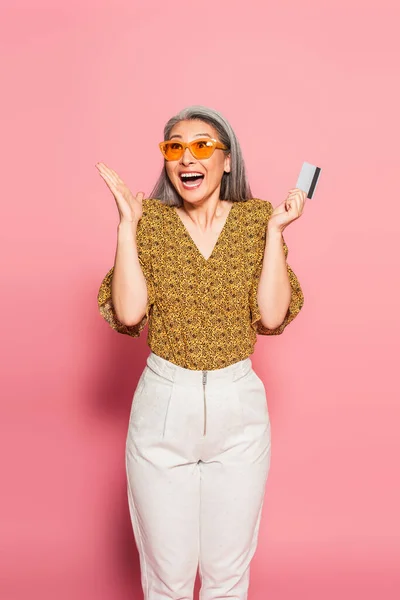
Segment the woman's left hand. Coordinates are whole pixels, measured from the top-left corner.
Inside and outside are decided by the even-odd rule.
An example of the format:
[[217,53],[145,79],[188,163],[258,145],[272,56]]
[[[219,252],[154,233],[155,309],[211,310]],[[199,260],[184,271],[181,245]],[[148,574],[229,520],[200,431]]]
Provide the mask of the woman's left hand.
[[285,201],[283,202],[274,209],[268,221],[268,230],[277,230],[282,233],[286,226],[300,217],[303,211],[307,195],[306,193],[298,188],[290,189]]

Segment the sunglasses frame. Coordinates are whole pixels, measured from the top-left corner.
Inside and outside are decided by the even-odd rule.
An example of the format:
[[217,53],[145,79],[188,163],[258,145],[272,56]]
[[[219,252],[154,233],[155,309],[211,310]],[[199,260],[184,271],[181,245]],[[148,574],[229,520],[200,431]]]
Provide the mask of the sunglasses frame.
[[[191,146],[196,143],[203,141],[212,142],[212,150],[209,156],[205,157],[210,158],[216,149],[227,150],[227,147],[220,142],[214,138],[199,138],[188,143],[183,142],[179,140],[165,140],[158,145],[166,161],[179,160],[181,159],[187,147],[196,160],[205,160],[205,158],[199,158],[195,155],[193,151]],[[174,159],[168,159],[163,147],[166,142],[177,143],[182,146],[182,151],[179,157]]]

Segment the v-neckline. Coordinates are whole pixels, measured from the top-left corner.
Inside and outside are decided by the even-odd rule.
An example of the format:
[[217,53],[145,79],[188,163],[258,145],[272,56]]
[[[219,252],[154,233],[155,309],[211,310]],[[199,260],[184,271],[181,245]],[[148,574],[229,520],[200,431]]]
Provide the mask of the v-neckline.
[[172,208],[174,214],[179,222],[181,227],[186,235],[190,241],[193,247],[197,253],[205,263],[208,263],[213,257],[217,249],[220,244],[220,240],[224,235],[231,218],[231,214],[233,210],[236,203],[234,201],[229,211],[222,229],[218,236],[213,248],[208,258],[206,258],[200,250],[190,234],[186,226],[182,220],[179,214],[174,206]]

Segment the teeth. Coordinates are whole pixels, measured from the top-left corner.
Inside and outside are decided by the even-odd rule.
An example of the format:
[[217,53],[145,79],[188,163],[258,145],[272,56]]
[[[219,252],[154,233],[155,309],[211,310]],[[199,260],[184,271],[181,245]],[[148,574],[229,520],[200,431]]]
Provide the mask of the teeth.
[[196,176],[202,176],[202,174],[200,173],[181,173],[181,178],[191,177]]
[[197,187],[202,183],[198,180],[191,182],[185,182],[185,185],[191,187]]

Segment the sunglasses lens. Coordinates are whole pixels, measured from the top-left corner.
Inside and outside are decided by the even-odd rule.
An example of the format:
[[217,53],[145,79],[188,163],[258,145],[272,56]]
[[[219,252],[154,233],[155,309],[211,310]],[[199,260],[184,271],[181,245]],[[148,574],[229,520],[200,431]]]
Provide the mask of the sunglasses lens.
[[183,150],[183,149],[182,145],[178,142],[172,141],[174,142],[165,142],[163,145],[163,151],[165,156],[167,160],[177,160],[181,157]]
[[213,154],[214,148],[214,143],[210,140],[199,140],[192,142],[191,147],[193,153],[196,158],[201,159],[209,158]]
[[[209,139],[200,139],[193,141],[189,144],[190,150],[194,157],[198,159],[205,159],[210,157],[213,153],[215,149],[215,142]],[[174,140],[175,141],[166,141],[161,144],[160,145],[165,158],[170,161],[179,160],[184,153],[186,145]]]

